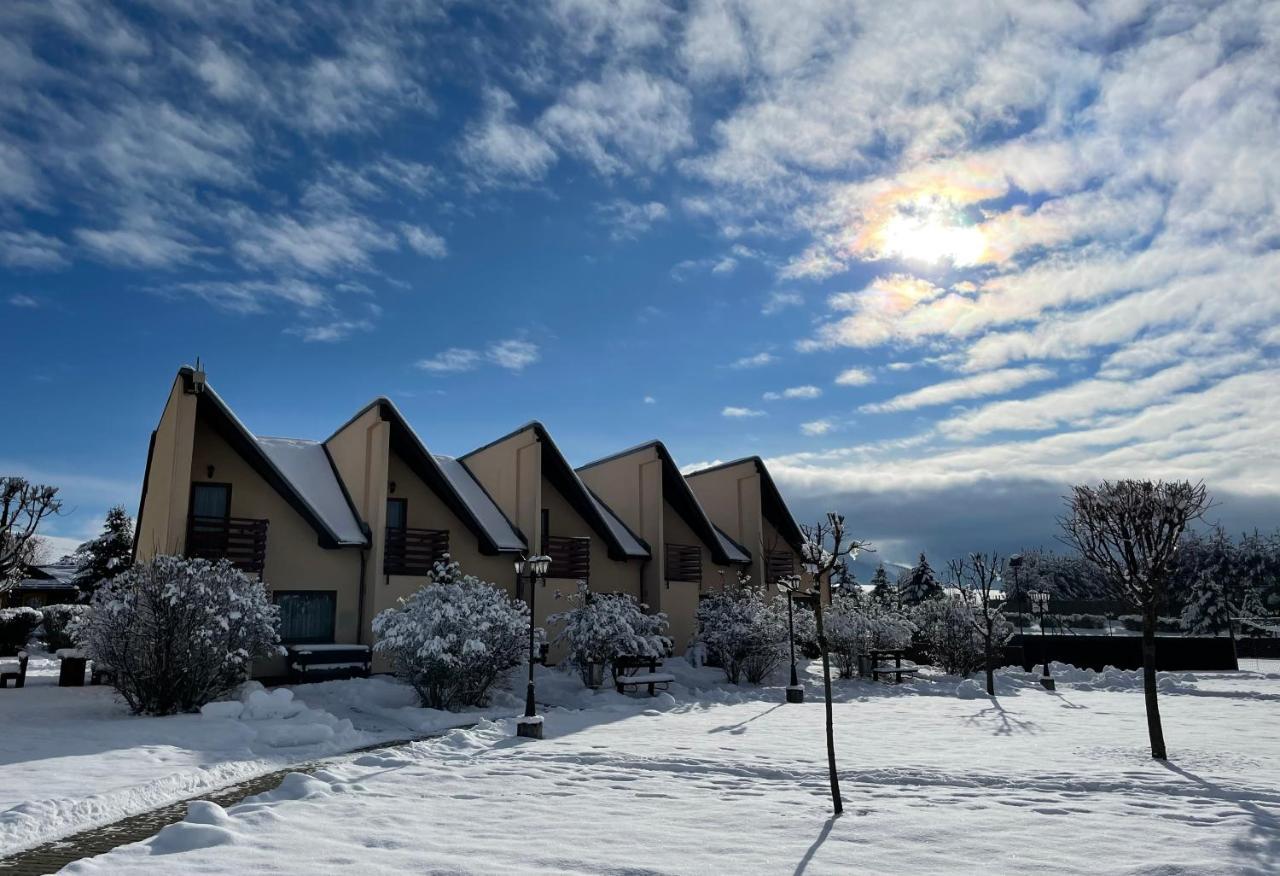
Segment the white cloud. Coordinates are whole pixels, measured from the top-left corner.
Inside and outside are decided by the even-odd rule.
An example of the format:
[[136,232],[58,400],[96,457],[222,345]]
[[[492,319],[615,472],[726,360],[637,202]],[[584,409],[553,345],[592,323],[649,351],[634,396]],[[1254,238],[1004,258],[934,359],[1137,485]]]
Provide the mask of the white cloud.
[[28,309],[35,309],[40,306],[40,302],[35,298],[31,296],[23,294],[13,294],[7,300],[11,306]]
[[427,226],[418,226],[402,223],[400,227],[401,234],[406,242],[415,252],[433,259],[442,259],[446,257],[448,252],[447,245],[444,239]]
[[808,436],[819,436],[827,434],[834,430],[835,424],[826,418],[813,421],[807,422],[801,424],[800,429],[802,433]]
[[285,330],[288,334],[299,336],[304,342],[313,343],[317,342],[326,343],[332,343],[343,340],[356,333],[367,332],[373,330],[373,324],[369,319],[360,320],[337,320],[325,323],[321,323],[291,327]]
[[474,350],[463,348],[450,348],[427,358],[421,359],[415,365],[420,369],[435,373],[452,373],[472,370],[478,366],[481,360],[480,354]]
[[649,230],[657,222],[666,220],[669,215],[666,206],[659,202],[634,203],[620,198],[597,206],[597,210],[603,220],[612,227],[611,236],[614,240],[636,239]]
[[818,387],[810,385],[800,385],[802,386],[791,387],[779,392],[770,391],[763,394],[762,399],[769,401],[784,399],[815,399],[821,396],[822,392]]
[[488,347],[486,351],[486,356],[493,364],[511,371],[518,372],[540,360],[540,352],[537,345],[527,341],[516,339],[508,339],[496,342]]
[[231,218],[237,235],[232,247],[239,260],[248,266],[285,272],[298,270],[321,275],[349,269],[363,270],[370,267],[372,253],[393,249],[397,246],[394,236],[361,215],[304,216],[300,219],[285,215],[262,216],[241,210]]
[[774,291],[769,296],[760,310],[763,315],[773,315],[789,308],[803,306],[804,298],[800,293],[791,291]]
[[730,367],[736,369],[745,369],[756,368],[766,366],[778,361],[778,357],[768,352],[762,352],[753,355],[742,357],[731,363]]
[[721,412],[722,416],[728,418],[748,418],[761,417],[767,414],[763,411],[746,407],[732,406],[725,406]]
[[65,267],[70,263],[64,254],[65,244],[58,238],[32,231],[0,231],[0,263],[9,267],[39,269],[47,270]]
[[1030,366],[1023,368],[1009,368],[935,383],[881,402],[866,404],[860,407],[861,411],[871,413],[893,412],[915,410],[920,408],[987,396],[1003,394],[1031,383],[1052,379],[1056,372],[1041,366]]
[[78,229],[75,233],[80,243],[94,255],[102,260],[116,264],[149,268],[167,268],[188,262],[196,256],[200,250],[161,228],[126,228],[108,230]]
[[482,118],[468,128],[460,148],[462,160],[485,181],[490,183],[507,182],[531,182],[541,179],[556,161],[556,152],[540,134],[511,120],[516,104],[508,93],[491,87],[486,93],[487,108]]
[[163,294],[173,296],[192,295],[221,309],[238,313],[259,313],[265,311],[269,303],[284,303],[292,305],[305,311],[324,307],[329,304],[331,297],[327,291],[311,283],[297,279],[285,279],[278,281],[247,280],[235,282],[231,281],[205,281],[181,283],[158,290]]
[[874,375],[867,369],[855,367],[851,367],[840,372],[834,380],[835,384],[843,386],[861,386],[870,384],[875,381]]
[[645,395],[643,399],[643,403],[647,405],[653,405],[657,403],[657,401],[655,397],[649,395]]

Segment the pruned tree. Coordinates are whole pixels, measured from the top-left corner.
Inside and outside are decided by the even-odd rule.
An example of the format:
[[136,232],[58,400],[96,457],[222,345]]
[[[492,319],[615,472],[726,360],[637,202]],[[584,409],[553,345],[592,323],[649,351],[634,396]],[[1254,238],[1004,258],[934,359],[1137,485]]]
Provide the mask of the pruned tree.
[[1190,522],[1201,518],[1211,504],[1203,483],[1124,480],[1102,482],[1098,487],[1074,486],[1068,499],[1068,512],[1060,521],[1066,541],[1106,574],[1115,589],[1143,615],[1143,663],[1145,702],[1152,757],[1161,760],[1167,759],[1156,686],[1155,637],[1158,608],[1169,586],[1180,542]]
[[1012,627],[1003,614],[1002,607],[1005,597],[1003,590],[1004,560],[996,554],[972,553],[966,558],[950,561],[949,568],[955,585],[972,611],[972,625],[982,645],[987,694],[994,696],[994,661],[996,649],[1003,646],[1012,634]]
[[20,579],[24,566],[34,561],[33,551],[38,542],[33,541],[37,536],[37,530],[44,519],[61,511],[61,501],[57,498],[58,487],[34,484],[21,477],[3,475],[0,479],[0,591],[6,589]]
[[829,649],[823,626],[822,597],[822,585],[826,582],[829,594],[833,573],[837,566],[855,558],[862,550],[870,550],[870,544],[848,536],[843,515],[829,511],[825,522],[801,526],[804,538],[802,557],[812,575],[813,589],[817,597],[814,604],[816,632],[823,668],[825,704],[826,734],[829,774],[834,814],[839,815],[843,811],[835,757],[831,689]]

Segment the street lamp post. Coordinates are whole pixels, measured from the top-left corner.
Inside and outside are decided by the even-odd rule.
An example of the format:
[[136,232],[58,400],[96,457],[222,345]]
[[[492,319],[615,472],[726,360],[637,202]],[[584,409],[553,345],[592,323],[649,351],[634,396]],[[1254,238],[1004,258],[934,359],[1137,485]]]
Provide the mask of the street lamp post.
[[786,690],[786,703],[804,703],[804,688],[799,684],[796,665],[793,611],[793,600],[795,595],[799,590],[801,580],[798,576],[792,575],[781,578],[777,583],[777,589],[787,599],[790,654],[790,683]]
[[543,739],[543,718],[536,714],[534,675],[535,653],[535,600],[536,586],[540,578],[544,587],[546,575],[552,560],[546,555],[536,555],[530,558],[521,557],[514,563],[518,579],[527,574],[529,579],[529,591],[528,676],[525,711],[523,717],[517,719],[517,736],[535,739]]
[[1043,673],[1040,680],[1043,687],[1049,690],[1055,690],[1056,685],[1050,674],[1049,661],[1045,628],[1045,620],[1048,610],[1051,595],[1045,591],[1032,591],[1028,595],[1038,616],[1040,624],[1042,647]]
[[1018,598],[1019,630],[1020,636],[1025,636],[1025,610],[1025,600],[1021,591],[1020,586],[1019,572],[1025,558],[1020,554],[1014,554],[1008,558],[1008,565],[1012,571],[1014,580],[1014,592]]

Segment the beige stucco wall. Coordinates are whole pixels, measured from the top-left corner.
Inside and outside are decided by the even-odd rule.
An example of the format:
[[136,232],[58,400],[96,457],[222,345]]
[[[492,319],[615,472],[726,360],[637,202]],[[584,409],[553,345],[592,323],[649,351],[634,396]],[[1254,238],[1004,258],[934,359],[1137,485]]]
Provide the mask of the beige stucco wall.
[[137,521],[137,559],[144,562],[158,554],[181,554],[185,547],[186,520],[188,511],[192,452],[196,414],[196,396],[185,393],[180,374],[174,381],[156,430],[145,487],[145,494]]
[[[271,591],[304,590],[332,591],[336,594],[335,641],[351,643],[358,641],[360,548],[327,549],[320,547],[315,529],[282,498],[240,455],[203,421],[196,420],[195,439],[186,486],[198,482],[231,483],[231,516],[269,520],[263,581]],[[255,665],[255,675],[277,675],[285,671],[283,658]],[[207,472],[209,464],[215,467],[211,478]]]

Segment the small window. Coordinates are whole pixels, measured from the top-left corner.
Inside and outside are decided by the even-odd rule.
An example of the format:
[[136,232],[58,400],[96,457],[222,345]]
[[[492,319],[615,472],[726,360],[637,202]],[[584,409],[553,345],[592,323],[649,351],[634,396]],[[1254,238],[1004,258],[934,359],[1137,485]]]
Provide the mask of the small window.
[[281,641],[286,644],[311,644],[334,643],[335,634],[336,591],[279,591],[272,594],[280,610],[280,629]]
[[403,530],[407,528],[407,499],[401,498],[389,498],[387,501],[387,516],[386,528],[396,530]]

